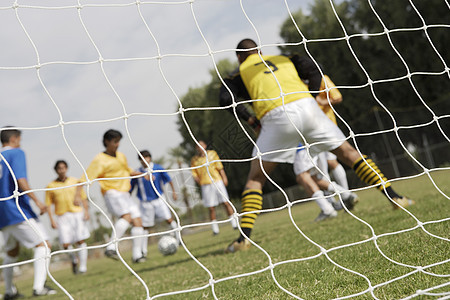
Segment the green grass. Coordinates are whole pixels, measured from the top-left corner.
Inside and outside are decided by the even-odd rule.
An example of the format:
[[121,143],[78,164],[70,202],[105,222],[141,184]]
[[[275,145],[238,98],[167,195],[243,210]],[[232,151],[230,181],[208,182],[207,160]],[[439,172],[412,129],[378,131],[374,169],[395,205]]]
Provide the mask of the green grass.
[[[402,233],[380,237],[376,240],[376,244],[385,255],[400,264],[393,263],[381,255],[373,240],[367,241],[372,235],[371,228],[342,211],[337,218],[319,223],[312,223],[320,209],[313,203],[292,206],[292,216],[303,235],[293,226],[287,208],[281,211],[261,214],[251,238],[267,251],[275,268],[253,275],[224,280],[228,277],[261,270],[269,266],[269,257],[254,246],[249,251],[225,255],[222,249],[238,235],[228,224],[221,226],[221,234],[213,237],[208,225],[195,233],[183,235],[189,250],[209,271],[218,282],[214,286],[215,295],[220,299],[289,299],[293,298],[278,287],[274,279],[285,289],[304,299],[328,299],[363,293],[352,299],[372,299],[368,282],[377,287],[373,291],[375,297],[382,299],[397,299],[414,294],[416,290],[422,290],[448,282],[448,278],[429,275],[420,271],[387,284],[382,284],[415,270],[403,265],[424,266],[447,260],[450,252],[449,243],[431,236],[419,228]],[[88,265],[88,274],[81,276],[71,275],[69,264],[59,270],[52,271],[53,276],[66,288],[75,299],[146,299],[145,288],[120,262],[110,260],[100,256],[90,259]],[[184,249],[180,248],[174,256],[162,257],[154,244],[149,247],[149,259],[145,264],[130,265],[147,284],[151,296],[178,290],[199,288],[209,283],[209,274],[189,257]],[[352,213],[371,225],[376,235],[412,228],[417,225],[416,221],[404,211],[392,210],[391,206],[378,191],[372,189],[359,192],[361,201]],[[449,218],[450,201],[438,192],[426,175],[418,178],[394,182],[395,190],[416,200],[417,204],[408,210],[422,222]],[[164,297],[164,299],[214,299],[211,286],[202,290]],[[445,194],[450,195],[449,170],[430,173],[438,186]],[[427,232],[449,239],[449,221],[424,226]],[[28,274],[15,279],[19,290],[29,296],[31,292],[32,276]],[[353,242],[357,244],[331,251],[314,259],[311,258],[320,254],[320,249],[306,239],[303,234],[326,249],[342,246]],[[450,263],[435,266],[426,270],[435,274],[449,274]],[[59,294],[45,299],[67,299],[60,290]],[[130,263],[130,252],[124,252],[124,258]],[[341,267],[363,274],[366,278],[345,270]],[[447,287],[432,292],[449,292]],[[417,299],[435,299],[431,296],[422,296]],[[297,260],[288,263],[276,264],[287,260]]]

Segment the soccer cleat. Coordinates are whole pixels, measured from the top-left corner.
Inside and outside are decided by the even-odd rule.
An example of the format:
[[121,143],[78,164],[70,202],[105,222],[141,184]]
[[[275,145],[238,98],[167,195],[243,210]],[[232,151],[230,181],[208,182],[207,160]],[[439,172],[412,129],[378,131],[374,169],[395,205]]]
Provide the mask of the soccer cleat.
[[147,258],[146,260],[146,257],[143,256],[136,259],[133,259],[133,263],[142,263],[146,262]]
[[53,295],[57,293],[57,291],[47,286],[45,286],[40,290],[33,290],[33,296],[38,296]]
[[225,253],[234,253],[238,251],[244,251],[248,250],[251,246],[251,243],[246,239],[240,242],[239,242],[236,240],[231,243],[225,250]]
[[335,210],[330,213],[328,214],[325,214],[322,210],[316,219],[315,218],[314,222],[319,222],[329,218],[333,218],[337,216],[337,212]]
[[359,202],[359,198],[358,198],[357,194],[356,194],[352,192],[351,194],[350,192],[350,196],[345,199],[343,199],[344,204],[348,210],[353,210],[354,206]]
[[407,207],[415,204],[415,201],[411,199],[409,199],[405,197],[399,198],[395,197],[392,199],[394,203],[392,203],[394,211],[396,209],[400,209],[400,207],[406,208]]
[[116,260],[120,259],[119,258],[116,251],[114,250],[105,250],[105,253],[104,253],[106,257]]
[[21,298],[25,297],[24,296],[23,294],[20,294],[15,286],[13,286],[13,290],[16,291],[12,294],[5,294],[3,297],[4,300],[11,300]]

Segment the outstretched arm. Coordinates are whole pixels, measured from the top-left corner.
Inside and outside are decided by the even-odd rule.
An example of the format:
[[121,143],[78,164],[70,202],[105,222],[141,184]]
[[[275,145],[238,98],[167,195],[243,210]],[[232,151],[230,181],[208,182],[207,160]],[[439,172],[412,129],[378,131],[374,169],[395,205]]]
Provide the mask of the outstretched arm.
[[[33,192],[29,192],[28,195],[35,203],[40,210],[40,213],[41,215],[47,212],[47,207],[44,203],[39,200]],[[31,189],[26,178],[20,178],[16,181],[18,181],[18,185],[20,190],[23,192],[30,191]]]
[[[237,73],[223,80],[225,84],[221,86],[219,94],[219,102],[220,106],[225,107],[232,105],[234,99],[234,102],[238,102],[238,99],[250,99],[248,92],[239,74]],[[251,127],[256,128],[260,125],[259,120],[254,116],[250,112],[244,104],[236,106],[236,112],[239,117],[248,123]],[[231,107],[226,110],[233,114],[233,110]]]

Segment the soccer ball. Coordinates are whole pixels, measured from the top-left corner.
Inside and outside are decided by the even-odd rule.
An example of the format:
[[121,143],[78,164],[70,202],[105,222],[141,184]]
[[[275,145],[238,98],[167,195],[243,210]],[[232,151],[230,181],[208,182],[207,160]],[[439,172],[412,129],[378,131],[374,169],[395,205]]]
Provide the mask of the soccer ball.
[[178,248],[178,240],[172,236],[170,235],[165,235],[160,238],[160,239],[158,243],[158,248],[161,253],[165,256],[175,254]]

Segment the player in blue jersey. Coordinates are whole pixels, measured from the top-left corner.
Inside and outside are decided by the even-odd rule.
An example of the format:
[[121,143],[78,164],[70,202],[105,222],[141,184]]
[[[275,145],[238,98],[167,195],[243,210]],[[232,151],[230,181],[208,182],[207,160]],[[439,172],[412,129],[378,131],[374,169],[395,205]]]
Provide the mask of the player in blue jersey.
[[[151,155],[147,149],[140,152],[144,160],[142,160],[141,156],[138,156],[142,166],[136,171],[142,173],[146,173],[150,170],[152,173],[152,178],[145,177],[135,178],[131,179],[131,187],[130,194],[135,188],[137,191],[137,196],[140,201],[140,206],[142,222],[144,229],[144,233],[146,236],[142,244],[142,248],[143,258],[137,262],[145,261],[147,254],[148,237],[149,229],[155,225],[155,219],[163,219],[174,229],[178,227],[177,224],[172,217],[171,211],[160,196],[163,196],[163,186],[168,183],[171,187],[173,200],[177,201],[177,195],[175,191],[174,186],[169,175],[161,165],[153,163]],[[152,181],[154,185],[153,188]]]
[[[31,190],[27,178],[27,170],[24,150],[20,149],[21,131],[7,127],[1,129],[0,137],[2,145],[0,159],[0,229],[3,234],[6,253],[5,257],[3,261],[3,265],[8,265],[17,261],[19,252],[20,244],[28,248],[33,248],[34,256],[34,274],[33,295],[36,296],[56,294],[56,291],[46,286],[45,283],[47,275],[46,270],[46,261],[45,256],[48,254],[44,242],[50,248],[47,234],[43,226],[39,221],[37,216],[30,205],[30,199],[34,202],[39,209],[41,214],[45,213],[47,209],[46,205],[37,198]],[[3,274],[5,285],[5,294],[3,299],[13,299],[23,297],[17,290],[13,283],[13,267],[3,268]],[[26,192],[28,194],[20,194]]]

